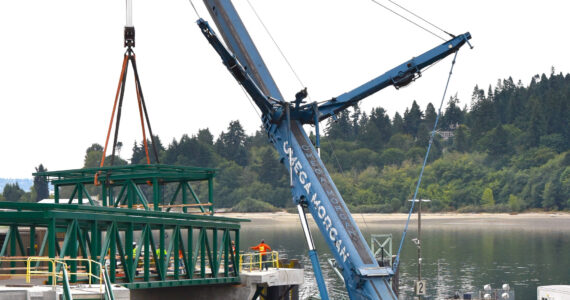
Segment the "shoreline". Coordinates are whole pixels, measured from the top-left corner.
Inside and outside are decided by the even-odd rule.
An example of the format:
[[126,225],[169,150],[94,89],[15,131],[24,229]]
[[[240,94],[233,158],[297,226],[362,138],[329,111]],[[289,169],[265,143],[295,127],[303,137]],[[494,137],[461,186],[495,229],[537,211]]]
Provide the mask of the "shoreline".
[[[562,230],[570,230],[570,213],[566,212],[530,212],[517,214],[499,213],[422,213],[422,227],[429,228],[447,228],[451,229],[462,228],[489,228],[487,227],[511,229],[517,228],[529,230],[539,229],[559,231]],[[250,220],[242,223],[243,227],[256,226],[301,226],[298,215],[285,212],[277,212],[275,213],[217,213],[215,216]],[[356,223],[360,226],[375,226],[379,225],[388,226],[404,226],[408,218],[408,214],[399,213],[389,214],[380,214],[376,213],[366,214],[351,214]],[[413,227],[417,226],[417,214],[413,213],[410,219],[410,226]],[[315,222],[311,216],[307,216],[311,226],[315,226]]]
[[[488,219],[512,219],[523,218],[527,219],[546,218],[557,218],[570,219],[570,212],[533,212],[512,214],[508,213],[436,213],[422,212],[422,220],[437,219],[479,219],[483,218]],[[215,216],[235,218],[241,218],[255,220],[271,219],[276,220],[288,220],[292,218],[298,219],[298,215],[286,212],[282,212],[240,213],[231,212],[225,213],[217,212]],[[362,216],[367,220],[377,220],[381,219],[388,220],[406,220],[409,214],[399,213],[392,213],[388,214],[378,213],[353,213],[352,215],[355,219]],[[412,213],[412,219],[417,218],[417,213]]]

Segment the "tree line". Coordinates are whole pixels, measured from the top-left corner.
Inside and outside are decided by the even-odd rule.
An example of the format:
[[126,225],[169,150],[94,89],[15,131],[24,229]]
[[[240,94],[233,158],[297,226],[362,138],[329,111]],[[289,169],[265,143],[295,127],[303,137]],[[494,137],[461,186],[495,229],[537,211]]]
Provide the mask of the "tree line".
[[[4,187],[0,196],[0,201],[17,202],[37,202],[43,199],[49,198],[49,187],[47,179],[44,177],[38,176],[34,176],[33,184],[29,192],[24,191],[17,182],[13,183],[7,183]],[[35,168],[35,172],[45,172],[48,170],[41,164]]]
[[[531,209],[558,210],[570,210],[570,75],[556,74],[553,69],[550,75],[534,76],[528,86],[509,78],[501,80],[484,90],[475,85],[470,102],[452,95],[441,112],[435,138],[430,138],[438,112],[431,102],[423,110],[415,101],[401,114],[396,112],[391,118],[381,106],[364,113],[357,105],[338,114],[336,121],[328,120],[321,138],[321,157],[349,207],[355,212],[399,212],[408,210],[408,200],[412,197],[427,147],[431,143],[431,150],[418,197],[432,200],[426,209],[434,211],[519,211]],[[286,170],[262,129],[251,135],[246,134],[239,121],[230,121],[228,128],[215,139],[208,129],[201,129],[195,134],[182,136],[165,145],[157,135],[153,138],[161,163],[179,165],[218,168],[215,184],[215,207],[247,211],[285,209],[292,206]],[[146,158],[143,143],[134,141],[130,159],[115,158],[115,164],[146,164]],[[98,167],[102,154],[102,146],[94,144],[86,150],[84,167]],[[309,134],[314,140],[314,131]],[[148,141],[150,150],[153,141]]]

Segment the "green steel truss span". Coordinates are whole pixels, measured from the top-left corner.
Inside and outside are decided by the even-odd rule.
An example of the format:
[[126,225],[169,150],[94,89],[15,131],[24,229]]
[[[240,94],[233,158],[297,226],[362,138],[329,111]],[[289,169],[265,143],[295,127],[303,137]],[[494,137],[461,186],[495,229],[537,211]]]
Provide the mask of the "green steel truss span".
[[[180,207],[185,213],[191,208],[197,208],[203,213],[214,214],[213,191],[213,181],[216,169],[166,165],[160,164],[136,165],[104,167],[34,173],[38,176],[45,176],[54,186],[55,203],[70,203],[97,205],[112,207],[142,208],[146,210],[163,211],[169,211],[174,207]],[[207,200],[200,200],[191,183],[195,183],[207,191]],[[98,201],[92,197],[91,193],[97,193],[101,201]],[[67,192],[64,197],[62,192]]]
[[[8,227],[0,252],[0,256],[44,256],[66,258],[88,258],[105,266],[108,270],[111,281],[129,288],[143,288],[232,283],[239,283],[239,237],[240,223],[249,220],[214,216],[212,196],[215,170],[202,168],[176,167],[163,165],[111,167],[48,172],[36,174],[48,177],[55,187],[55,203],[26,203],[0,202],[0,225]],[[191,184],[207,180],[208,200],[205,210]],[[69,261],[70,274],[76,274],[78,270],[87,269],[89,262]],[[7,269],[0,258],[0,268],[13,273],[18,273],[17,263],[11,262]],[[70,275],[70,282],[81,282],[81,275]],[[198,215],[188,211],[199,203]],[[94,185],[95,174],[99,174],[100,185]],[[64,189],[70,195],[64,199],[59,197]]]

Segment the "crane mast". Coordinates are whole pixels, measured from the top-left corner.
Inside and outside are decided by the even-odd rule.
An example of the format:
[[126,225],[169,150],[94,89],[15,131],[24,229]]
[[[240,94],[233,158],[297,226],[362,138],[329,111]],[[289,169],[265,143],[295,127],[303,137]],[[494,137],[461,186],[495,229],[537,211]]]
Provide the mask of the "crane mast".
[[304,104],[303,99],[307,96],[305,89],[296,94],[296,99],[290,102],[285,101],[230,0],[203,0],[230,50],[224,46],[208,23],[202,19],[197,21],[202,32],[234,77],[246,90],[261,111],[263,126],[267,132],[269,141],[274,145],[284,165],[288,167],[293,199],[298,208],[308,245],[309,251],[322,299],[328,299],[320,271],[320,266],[308,228],[304,222],[304,208],[310,213],[339,265],[345,281],[346,288],[351,299],[397,299],[388,282],[394,273],[391,268],[379,266],[312,143],[302,127],[303,124],[315,124],[345,109],[366,97],[384,88],[392,85],[397,88],[406,85],[420,76],[422,69],[456,51],[472,37],[468,33],[458,36],[400,65],[362,85],[350,91],[319,105],[315,103]]

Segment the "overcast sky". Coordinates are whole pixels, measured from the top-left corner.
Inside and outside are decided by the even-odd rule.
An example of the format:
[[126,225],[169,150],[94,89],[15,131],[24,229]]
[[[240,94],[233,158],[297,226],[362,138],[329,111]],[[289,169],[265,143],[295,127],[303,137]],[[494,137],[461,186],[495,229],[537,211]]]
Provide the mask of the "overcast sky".
[[[125,23],[125,5],[123,0],[27,0],[0,0],[0,128],[2,135],[0,150],[0,177],[17,178],[31,177],[34,167],[42,163],[50,170],[82,168],[86,148],[93,143],[104,144],[123,57],[123,27]],[[322,101],[341,94],[434,47],[442,41],[407,22],[369,0],[331,1],[320,0],[250,1],[301,79],[301,86],[263,29],[246,1],[235,0],[236,6],[285,97],[292,101],[296,92],[306,85],[311,101]],[[161,137],[165,146],[185,133],[192,134],[206,127],[216,136],[233,120],[239,120],[250,135],[261,126],[258,115],[195,24],[197,16],[187,0],[133,0],[137,62],[153,131]],[[569,7],[568,1],[459,1],[455,0],[409,1],[399,0],[400,4],[447,31],[458,34],[470,31],[474,50],[465,47],[459,53],[448,95],[458,93],[462,105],[469,105],[471,93],[476,83],[484,89],[509,75],[527,85],[534,74],[549,73],[553,65],[557,72],[570,72]],[[402,112],[416,99],[423,110],[430,101],[438,108],[451,62],[449,58],[430,68],[416,83],[398,91],[390,87],[361,102],[363,110],[369,112],[372,107],[382,106],[393,116],[396,111]],[[133,142],[142,140],[131,71],[123,108],[119,141],[124,142],[123,157],[129,158]],[[210,21],[202,2],[194,0],[200,16]],[[396,9],[389,1],[377,1]]]

